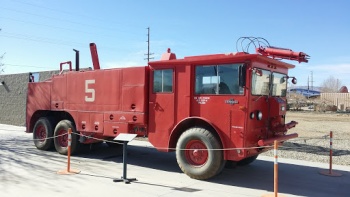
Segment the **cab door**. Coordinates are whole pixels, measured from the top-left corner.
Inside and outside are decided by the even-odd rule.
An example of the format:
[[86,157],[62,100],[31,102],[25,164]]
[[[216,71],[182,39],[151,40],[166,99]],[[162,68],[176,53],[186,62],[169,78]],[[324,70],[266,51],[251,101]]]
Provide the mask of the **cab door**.
[[152,70],[150,74],[149,107],[149,124],[148,133],[149,141],[155,146],[162,147],[166,147],[171,130],[174,125],[174,110],[175,106],[174,102],[175,98],[174,78],[174,73],[175,73],[173,68],[162,68]]
[[[240,79],[244,80],[242,70],[245,69],[243,63],[231,63],[227,64],[195,65],[195,91],[194,98],[192,102],[192,108],[191,112],[192,116],[196,116],[204,118],[216,127],[220,133],[219,134],[223,142],[224,147],[243,147],[243,137],[246,114],[246,98],[244,94],[244,89]],[[230,159],[236,155],[226,155],[225,158]],[[232,152],[237,153],[237,151],[233,151]]]

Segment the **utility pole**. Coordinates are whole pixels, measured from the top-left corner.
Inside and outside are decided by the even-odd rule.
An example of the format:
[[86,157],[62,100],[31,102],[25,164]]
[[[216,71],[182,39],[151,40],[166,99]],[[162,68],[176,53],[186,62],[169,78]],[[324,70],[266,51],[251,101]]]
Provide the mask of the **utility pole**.
[[2,61],[4,57],[4,55],[7,53],[4,53],[4,54],[0,56],[0,73],[4,72],[4,68],[2,67],[4,67],[4,63],[2,63]]
[[148,49],[147,54],[144,55],[147,55],[147,58],[144,59],[147,60],[147,63],[149,63],[150,59],[154,59],[155,58],[149,56],[154,54],[155,53],[150,53],[150,27],[147,28],[148,32],[147,36],[148,38],[146,42],[148,43]]
[[[4,63],[2,63],[2,61],[4,57],[5,53],[4,54],[0,56],[0,73],[4,72],[3,66],[4,68]],[[1,27],[0,30],[1,31],[2,31]]]
[[313,71],[311,71],[311,82],[310,80],[311,84],[311,90],[313,90],[313,81],[314,83],[313,78]]

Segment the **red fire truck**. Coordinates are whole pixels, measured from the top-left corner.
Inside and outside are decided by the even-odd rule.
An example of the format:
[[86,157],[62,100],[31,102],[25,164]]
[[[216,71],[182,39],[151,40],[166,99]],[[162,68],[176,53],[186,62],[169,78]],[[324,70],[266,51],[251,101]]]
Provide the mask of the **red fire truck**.
[[[245,165],[254,161],[260,153],[269,150],[274,140],[283,141],[297,137],[297,134],[286,134],[287,130],[295,126],[296,122],[285,123],[287,82],[290,77],[287,71],[295,66],[276,59],[296,60],[300,62],[307,62],[308,56],[304,53],[279,48],[258,46],[255,55],[243,52],[194,56],[177,59],[175,54],[168,50],[159,61],[149,62],[149,66],[108,69],[100,69],[96,46],[91,42],[90,47],[92,56],[93,70],[79,70],[79,54],[77,50],[76,69],[72,70],[71,62],[61,63],[61,72],[42,82],[28,82],[28,90],[26,112],[26,132],[32,132],[35,145],[39,150],[47,150],[54,147],[61,154],[67,154],[68,137],[67,133],[68,127],[73,129],[71,150],[72,154],[78,151],[79,145],[100,142],[95,139],[113,140],[119,133],[130,133],[146,136],[156,149],[167,152],[176,151],[177,162],[184,173],[195,179],[208,179],[220,173],[227,161]],[[63,64],[69,64],[69,70],[63,70]]]

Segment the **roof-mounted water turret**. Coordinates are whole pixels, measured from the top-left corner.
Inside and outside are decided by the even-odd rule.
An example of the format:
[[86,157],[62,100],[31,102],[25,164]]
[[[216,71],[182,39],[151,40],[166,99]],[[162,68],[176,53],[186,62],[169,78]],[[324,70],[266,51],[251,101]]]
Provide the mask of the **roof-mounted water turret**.
[[[275,47],[271,46],[267,40],[263,38],[259,37],[242,37],[237,40],[236,45],[237,51],[242,51],[248,53],[248,50],[252,44],[255,48],[255,52],[260,54],[264,56],[270,57],[274,59],[281,59],[294,60],[299,62],[299,63],[303,62],[307,63],[310,56],[303,52],[295,52],[290,49]],[[239,45],[240,44],[241,45],[241,49],[239,50],[238,44]]]

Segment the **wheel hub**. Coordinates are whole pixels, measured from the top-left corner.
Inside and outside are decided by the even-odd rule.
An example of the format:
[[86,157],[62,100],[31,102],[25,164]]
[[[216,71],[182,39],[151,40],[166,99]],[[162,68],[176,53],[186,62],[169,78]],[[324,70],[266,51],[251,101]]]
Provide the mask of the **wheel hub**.
[[67,147],[68,145],[68,132],[65,130],[61,130],[56,134],[58,135],[57,139],[58,137],[58,142],[61,147]]
[[35,132],[36,136],[36,139],[40,141],[41,142],[45,141],[46,137],[46,130],[44,126],[42,125],[41,125],[37,127]]
[[198,140],[190,140],[186,146],[185,155],[187,160],[191,165],[198,166],[204,165],[208,159],[208,151],[206,146],[202,141]]

